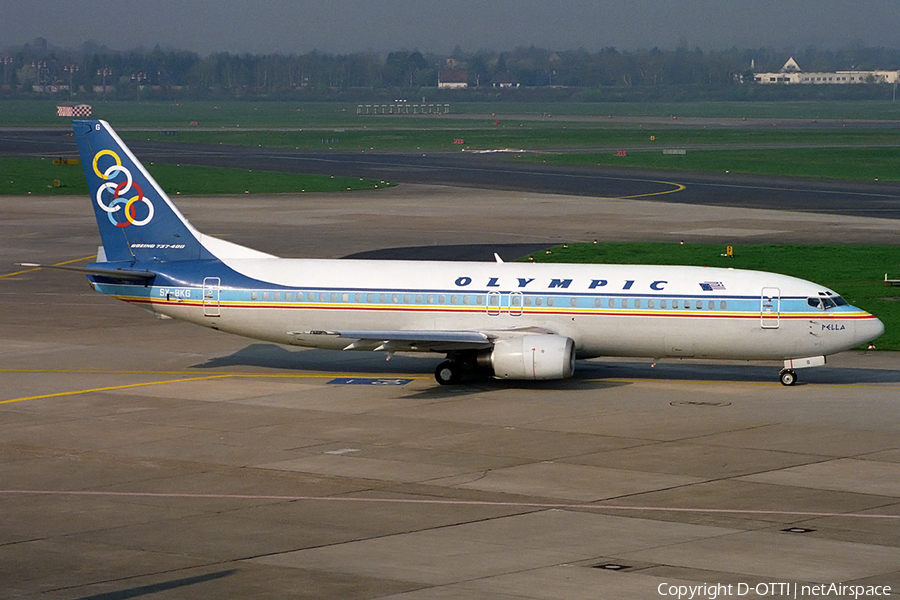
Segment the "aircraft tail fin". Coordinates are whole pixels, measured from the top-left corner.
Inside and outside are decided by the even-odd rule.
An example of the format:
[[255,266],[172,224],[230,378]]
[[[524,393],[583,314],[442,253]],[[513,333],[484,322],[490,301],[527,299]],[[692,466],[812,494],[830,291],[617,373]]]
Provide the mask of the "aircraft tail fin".
[[107,261],[146,262],[207,259],[235,257],[269,257],[270,255],[203,235],[192,226],[107,122],[100,120],[73,121],[73,127]]

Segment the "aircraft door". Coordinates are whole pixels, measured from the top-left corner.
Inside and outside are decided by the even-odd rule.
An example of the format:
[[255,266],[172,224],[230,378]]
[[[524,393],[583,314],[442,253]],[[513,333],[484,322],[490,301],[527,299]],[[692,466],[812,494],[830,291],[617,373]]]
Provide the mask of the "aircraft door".
[[760,326],[764,329],[778,329],[780,322],[780,289],[772,287],[764,287],[761,292],[760,311]]
[[509,297],[508,295],[509,301],[508,311],[510,316],[521,316],[523,312],[523,296],[522,292],[510,292]]
[[203,282],[203,306],[204,316],[209,317],[220,317],[220,288],[221,280],[217,277],[206,277]]
[[487,294],[487,314],[491,316],[497,316],[500,314],[501,300],[501,293],[494,291],[492,291]]

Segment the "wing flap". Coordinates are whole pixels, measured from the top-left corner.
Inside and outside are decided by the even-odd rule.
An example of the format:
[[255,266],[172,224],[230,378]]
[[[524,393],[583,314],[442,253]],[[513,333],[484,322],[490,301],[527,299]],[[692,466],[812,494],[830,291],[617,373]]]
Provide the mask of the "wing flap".
[[490,348],[499,339],[518,337],[526,335],[555,333],[544,328],[532,327],[514,328],[482,331],[460,330],[321,330],[287,331],[288,335],[301,337],[316,336],[328,336],[347,340],[348,344],[342,350],[395,352],[402,351],[414,352],[428,351],[441,353],[468,350],[478,350]]
[[434,330],[414,331],[403,330],[391,331],[364,331],[343,330],[334,332],[340,337],[354,340],[343,350],[363,350],[388,352],[405,351],[423,351],[446,352],[454,350],[480,349],[490,347],[492,343],[491,339],[483,333],[470,331],[438,331]]
[[292,335],[327,335],[349,340],[345,350],[397,352],[398,351],[423,351],[446,352],[458,350],[474,350],[488,348],[493,344],[493,337],[485,333],[472,331],[424,330],[337,330],[333,331],[318,331],[288,332]]

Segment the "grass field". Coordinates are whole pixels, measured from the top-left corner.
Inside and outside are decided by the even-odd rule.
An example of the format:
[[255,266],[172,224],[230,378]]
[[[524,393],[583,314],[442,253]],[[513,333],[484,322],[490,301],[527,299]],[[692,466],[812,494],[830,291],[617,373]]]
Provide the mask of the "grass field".
[[517,159],[559,164],[597,165],[702,172],[723,172],[780,176],[788,176],[875,181],[900,181],[900,147],[841,147],[837,148],[774,148],[754,150],[687,150],[685,155],[668,155],[658,151],[629,151],[626,156],[618,156],[613,152],[576,153],[535,156],[523,155]]
[[[202,195],[207,194],[326,192],[373,189],[394,185],[389,182],[317,175],[306,175],[197,166],[181,166],[166,164],[146,165],[151,174],[168,194]],[[56,165],[52,159],[23,158],[0,158],[0,195],[89,195],[82,165]]]
[[900,350],[900,288],[883,286],[885,272],[894,278],[900,277],[900,247],[888,246],[835,245],[777,245],[755,244],[734,246],[734,257],[721,256],[725,253],[724,245],[702,244],[641,243],[574,244],[552,248],[549,254],[540,253],[533,255],[534,260],[540,262],[688,265],[769,271],[793,276],[818,283],[839,293],[852,304],[877,315],[885,324],[886,333],[874,343],[882,350]]

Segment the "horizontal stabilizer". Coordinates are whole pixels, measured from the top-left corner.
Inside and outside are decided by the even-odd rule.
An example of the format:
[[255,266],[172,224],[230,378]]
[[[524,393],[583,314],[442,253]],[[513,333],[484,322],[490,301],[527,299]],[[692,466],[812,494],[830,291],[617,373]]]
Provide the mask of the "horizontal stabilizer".
[[81,273],[85,275],[94,275],[124,280],[141,281],[147,281],[155,277],[156,273],[146,270],[132,270],[89,267],[45,265],[34,263],[17,263],[21,266],[36,268],[42,268],[71,271]]

